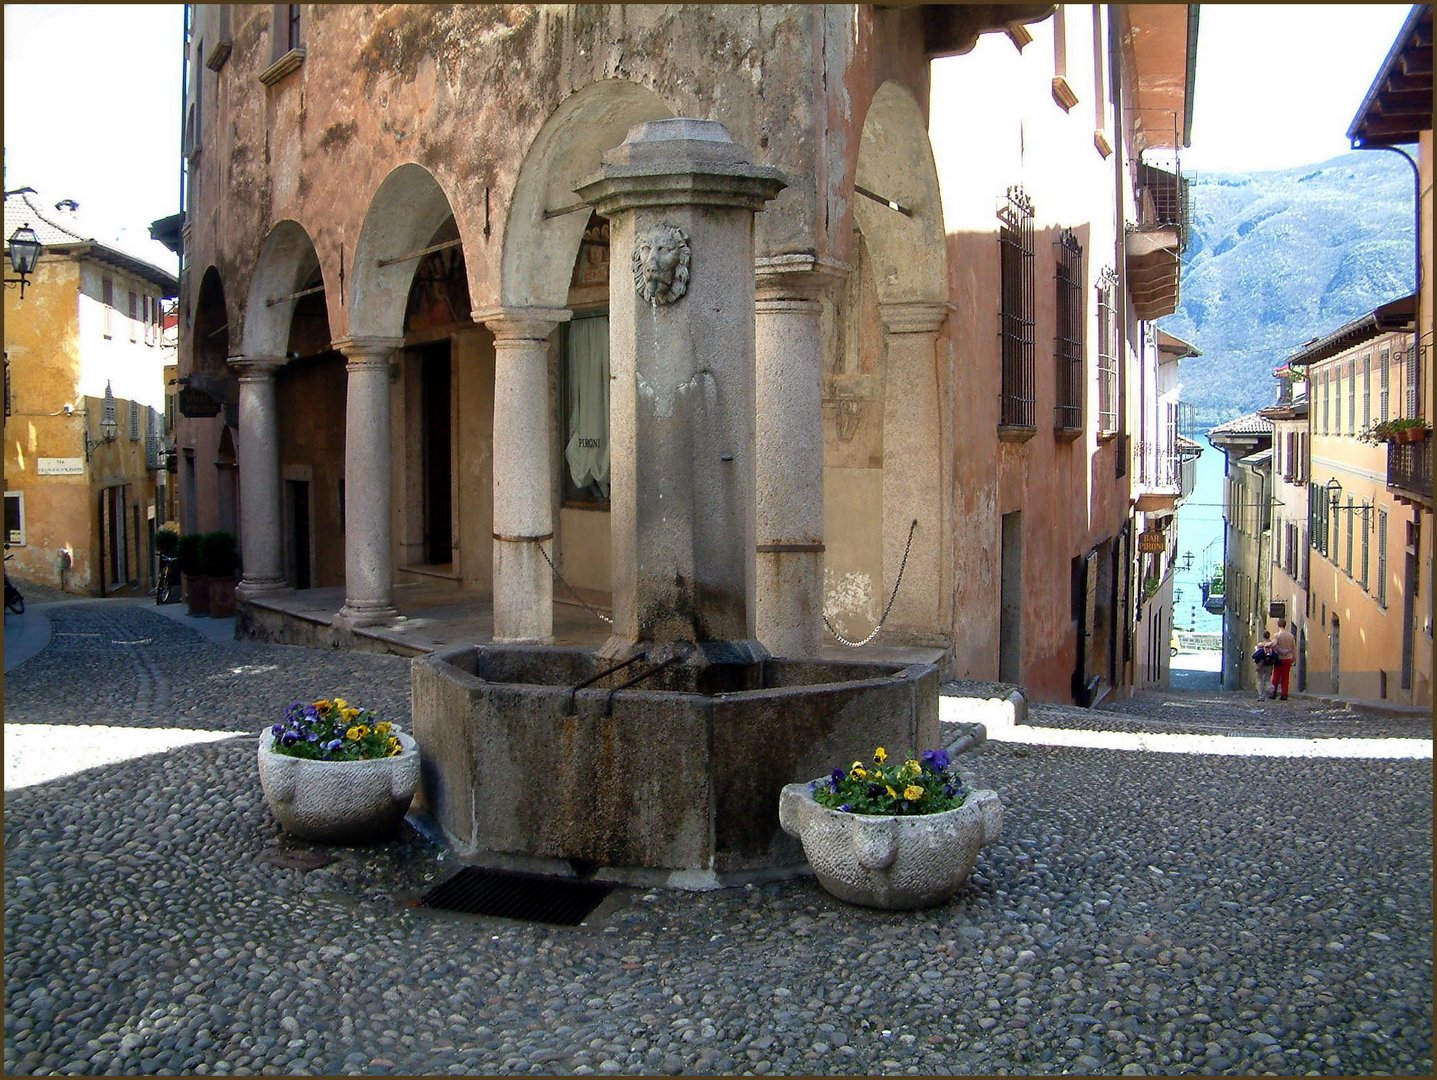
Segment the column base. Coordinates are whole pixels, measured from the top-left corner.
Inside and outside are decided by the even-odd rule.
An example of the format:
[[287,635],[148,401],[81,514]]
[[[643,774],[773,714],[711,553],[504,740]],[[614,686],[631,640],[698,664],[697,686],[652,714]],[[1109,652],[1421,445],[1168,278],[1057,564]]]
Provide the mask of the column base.
[[398,611],[392,606],[365,608],[354,607],[347,603],[331,620],[331,625],[336,628],[345,630],[391,623],[400,617]]
[[236,588],[236,596],[240,599],[245,600],[283,591],[291,591],[287,580],[281,576],[273,578],[243,578]]
[[546,637],[495,636],[490,639],[493,644],[509,644],[551,646],[556,643],[553,634]]

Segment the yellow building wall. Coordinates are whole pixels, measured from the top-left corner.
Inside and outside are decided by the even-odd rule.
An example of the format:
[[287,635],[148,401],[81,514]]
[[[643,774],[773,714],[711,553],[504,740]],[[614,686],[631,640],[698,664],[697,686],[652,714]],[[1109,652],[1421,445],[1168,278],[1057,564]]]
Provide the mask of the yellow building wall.
[[[90,417],[91,404],[76,396],[81,361],[76,299],[80,285],[80,264],[70,259],[42,258],[21,300],[18,289],[5,289],[4,337],[12,404],[5,422],[5,491],[23,493],[25,544],[12,546],[7,571],[16,576],[82,593],[90,590],[94,537],[91,486],[86,475],[40,475],[39,458],[84,462],[83,432],[88,419],[98,423],[98,414]],[[74,560],[62,575],[58,551],[69,547]]]
[[[1378,419],[1378,356],[1385,345],[1395,358],[1411,338],[1391,334],[1311,367],[1313,431],[1311,445],[1311,478],[1323,489],[1332,479],[1341,485],[1338,511],[1328,510],[1328,552],[1311,551],[1309,586],[1311,616],[1308,626],[1308,685],[1313,691],[1369,700],[1415,701],[1418,654],[1427,652],[1427,668],[1430,672],[1430,640],[1418,632],[1413,649],[1414,675],[1412,688],[1402,688],[1403,644],[1406,591],[1418,584],[1407,568],[1407,541],[1414,510],[1389,496],[1386,485],[1386,443],[1369,444],[1354,437],[1365,427],[1361,358],[1370,352],[1373,359],[1371,421]],[[1393,364],[1389,415],[1402,415],[1401,371]],[[1349,410],[1350,379],[1349,366],[1354,356],[1358,359],[1355,409]],[[1363,582],[1362,548],[1365,531],[1368,549],[1367,582]],[[1381,516],[1386,515],[1386,545],[1381,545]],[[1324,381],[1324,375],[1340,371],[1340,378]]]

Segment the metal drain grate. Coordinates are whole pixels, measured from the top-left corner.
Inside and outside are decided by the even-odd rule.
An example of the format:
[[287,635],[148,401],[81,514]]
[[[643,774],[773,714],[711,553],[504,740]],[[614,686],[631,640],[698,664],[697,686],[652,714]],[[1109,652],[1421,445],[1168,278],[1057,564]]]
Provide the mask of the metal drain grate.
[[420,897],[419,906],[438,910],[498,917],[567,926],[578,926],[615,889],[612,885],[477,867],[463,867]]

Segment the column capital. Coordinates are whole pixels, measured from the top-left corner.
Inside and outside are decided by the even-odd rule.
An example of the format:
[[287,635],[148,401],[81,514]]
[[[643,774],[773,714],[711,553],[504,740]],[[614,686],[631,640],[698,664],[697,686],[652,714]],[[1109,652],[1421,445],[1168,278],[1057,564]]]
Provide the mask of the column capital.
[[955,305],[944,301],[908,301],[879,303],[880,318],[889,334],[935,334],[940,328],[950,312],[955,310]]
[[789,253],[754,258],[757,291],[761,298],[778,298],[791,297],[803,299],[814,299],[825,290],[846,278],[852,269],[850,265],[834,258],[804,253]]
[[342,353],[350,363],[346,366],[370,366],[381,363],[387,363],[390,355],[403,345],[403,337],[373,336],[356,335],[333,340],[331,344],[334,349]]
[[483,325],[491,331],[496,341],[545,340],[556,326],[572,319],[572,311],[567,308],[559,308],[516,306],[499,306],[492,308],[472,311],[471,316],[474,321]]
[[235,369],[240,382],[272,379],[278,369],[284,365],[285,361],[284,357],[269,357],[238,355],[227,356],[227,363]]

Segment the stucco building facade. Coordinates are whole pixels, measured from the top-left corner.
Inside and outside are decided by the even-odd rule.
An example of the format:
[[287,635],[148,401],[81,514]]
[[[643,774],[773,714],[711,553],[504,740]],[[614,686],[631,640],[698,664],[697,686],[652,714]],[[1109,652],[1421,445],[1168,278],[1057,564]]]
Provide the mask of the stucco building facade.
[[1310,388],[1309,508],[1311,513],[1306,672],[1312,690],[1349,697],[1417,704],[1430,702],[1430,645],[1425,670],[1419,670],[1418,650],[1424,646],[1419,604],[1422,588],[1418,543],[1422,527],[1420,502],[1389,485],[1389,456],[1407,446],[1426,447],[1430,439],[1400,446],[1369,434],[1375,425],[1399,418],[1420,416],[1419,389],[1422,376],[1413,342],[1415,295],[1391,302],[1334,330],[1287,359],[1293,368],[1307,372]]
[[218,417],[180,420],[181,495],[188,528],[239,521],[246,604],[261,607],[292,590],[343,587],[334,624],[349,629],[395,618],[395,589],[412,580],[446,581],[492,604],[495,640],[550,640],[556,580],[601,607],[613,585],[607,435],[609,290],[629,277],[630,252],[610,252],[608,223],[577,193],[634,124],[673,115],[719,120],[755,162],[780,168],[788,185],[755,221],[756,636],[776,655],[802,656],[868,637],[886,611],[880,643],[933,650],[951,676],[1019,681],[1041,698],[1093,698],[1131,686],[1134,557],[1131,464],[1141,405],[1145,326],[1175,306],[1185,201],[1173,157],[1188,135],[1195,7],[1161,6],[323,6],[191,8],[187,98],[180,377],[223,405]]
[[28,223],[44,246],[23,298],[9,287],[5,293],[5,504],[9,573],[78,594],[103,595],[149,589],[153,570],[152,532],[164,522],[165,363],[175,360],[174,337],[166,334],[165,309],[177,290],[176,277],[147,261],[87,237],[70,200],[49,203],[25,187],[5,197],[5,235]]

